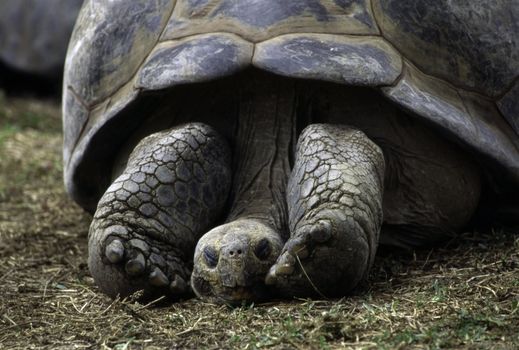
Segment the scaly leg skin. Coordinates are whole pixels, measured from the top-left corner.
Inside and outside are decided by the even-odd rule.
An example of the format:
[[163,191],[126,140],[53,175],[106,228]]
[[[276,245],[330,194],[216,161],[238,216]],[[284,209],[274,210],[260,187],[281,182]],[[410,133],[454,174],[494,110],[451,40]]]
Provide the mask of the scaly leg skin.
[[96,282],[103,292],[112,297],[119,295],[123,297],[141,289],[147,297],[160,295],[177,296],[190,292],[189,279],[192,268],[192,258],[197,240],[221,215],[229,193],[231,180],[229,147],[223,138],[211,128],[203,124],[193,123],[148,136],[141,141],[131,154],[126,168],[107,190],[100,201],[89,231],[89,268]]
[[276,263],[272,266],[266,279],[266,284],[274,284],[282,294],[289,296],[316,296],[327,297],[344,295],[358,284],[367,274],[375,256],[382,219],[382,203],[384,170],[385,166],[382,151],[362,132],[349,127],[336,125],[315,124],[307,127],[299,138],[294,167],[290,176],[287,191],[287,203],[289,211],[289,223],[291,235]]

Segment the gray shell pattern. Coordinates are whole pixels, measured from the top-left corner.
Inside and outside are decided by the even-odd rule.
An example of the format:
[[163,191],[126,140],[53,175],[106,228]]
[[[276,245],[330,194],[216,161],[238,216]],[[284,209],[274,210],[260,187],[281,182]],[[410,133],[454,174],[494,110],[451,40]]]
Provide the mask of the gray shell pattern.
[[495,1],[403,0],[302,0],[292,1],[270,0],[132,0],[88,0],[82,10],[72,38],[65,69],[64,96],[64,140],[65,183],[71,196],[86,209],[92,210],[104,188],[106,172],[100,165],[102,154],[115,147],[110,141],[115,135],[113,123],[136,104],[142,92],[162,90],[181,84],[207,81],[233,74],[250,66],[287,77],[315,79],[349,85],[374,87],[391,100],[441,129],[447,136],[470,148],[501,170],[517,187],[519,176],[519,2],[512,0]]

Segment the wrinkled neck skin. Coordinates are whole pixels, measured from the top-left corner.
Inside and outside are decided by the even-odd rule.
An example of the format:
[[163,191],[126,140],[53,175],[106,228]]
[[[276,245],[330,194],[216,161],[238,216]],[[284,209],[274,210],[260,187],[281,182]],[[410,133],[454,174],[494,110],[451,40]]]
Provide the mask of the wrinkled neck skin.
[[251,80],[247,82],[241,91],[232,147],[234,151],[233,160],[233,187],[231,195],[231,207],[226,222],[230,222],[239,219],[250,219],[259,221],[269,226],[281,235],[284,241],[288,236],[286,200],[286,187],[288,176],[290,172],[290,160],[291,150],[295,142],[295,121],[297,104],[295,86],[293,82],[276,85],[259,77],[253,76]]

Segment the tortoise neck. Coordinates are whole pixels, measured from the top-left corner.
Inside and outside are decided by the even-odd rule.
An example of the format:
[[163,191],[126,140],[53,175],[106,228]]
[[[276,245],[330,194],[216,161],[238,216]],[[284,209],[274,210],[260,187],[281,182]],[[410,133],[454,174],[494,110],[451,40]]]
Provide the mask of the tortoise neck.
[[286,185],[291,166],[290,164],[296,137],[295,122],[298,102],[295,83],[261,76],[254,76],[243,85],[240,91],[238,112],[234,134],[234,185],[231,196],[232,204],[228,221],[240,218],[252,218],[266,221],[279,232],[287,232]]

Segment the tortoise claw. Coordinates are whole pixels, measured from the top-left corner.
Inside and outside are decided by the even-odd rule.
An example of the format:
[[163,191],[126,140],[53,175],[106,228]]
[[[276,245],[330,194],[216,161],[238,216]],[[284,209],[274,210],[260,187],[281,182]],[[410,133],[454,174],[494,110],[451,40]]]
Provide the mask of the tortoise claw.
[[150,273],[149,278],[149,280],[150,284],[156,287],[164,287],[168,285],[169,284],[169,280],[162,270],[158,268],[156,268]]
[[182,294],[187,292],[188,286],[184,279],[181,277],[177,275],[176,274],[173,280],[170,285],[170,290],[175,294]]
[[278,261],[276,264],[276,275],[289,275],[293,273],[295,269],[295,265],[296,261],[295,257],[288,252],[284,252],[278,259]]
[[265,284],[271,286],[276,284],[277,283],[276,266],[275,264],[274,266],[272,266],[266,276],[265,280]]
[[284,252],[278,259],[276,263],[271,267],[265,279],[265,284],[270,285],[275,285],[279,277],[293,274],[295,270],[296,258],[288,252]]
[[117,239],[115,239],[109,244],[107,246],[105,250],[105,255],[108,260],[109,261],[113,264],[120,263],[123,259],[125,250],[123,245],[121,241]]
[[288,241],[285,247],[286,252],[294,257],[296,257],[296,256],[300,259],[305,259],[310,256],[310,251],[307,245],[302,238],[298,237],[297,237]]
[[317,243],[324,243],[328,241],[332,238],[332,227],[330,222],[326,220],[320,220],[315,226],[313,225],[309,227],[308,226],[309,233],[311,240],[312,240]]
[[138,253],[135,258],[132,259],[127,262],[125,268],[126,272],[131,276],[136,276],[142,274],[145,270],[146,266],[146,262],[144,257],[145,256],[140,253]]

